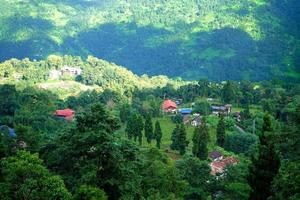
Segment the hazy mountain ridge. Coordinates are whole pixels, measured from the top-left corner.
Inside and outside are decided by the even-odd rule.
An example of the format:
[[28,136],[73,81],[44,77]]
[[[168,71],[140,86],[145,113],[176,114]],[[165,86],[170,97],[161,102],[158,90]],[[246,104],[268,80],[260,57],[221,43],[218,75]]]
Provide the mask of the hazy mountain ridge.
[[163,1],[159,0],[151,1],[118,0],[112,1],[54,1],[50,0],[40,1],[23,1],[13,2],[2,0],[0,19],[1,28],[0,33],[0,59],[5,60],[13,57],[39,59],[44,58],[51,54],[68,54],[84,56],[93,55],[127,67],[136,73],[153,75],[162,74],[174,77],[179,76],[192,79],[202,77],[207,77],[214,80],[235,79],[247,79],[256,80],[269,79],[275,76],[293,79],[299,79],[299,69],[297,58],[300,54],[299,45],[299,32],[297,25],[299,2],[295,1],[286,2],[257,0],[212,1],[204,0],[196,1],[179,0]]

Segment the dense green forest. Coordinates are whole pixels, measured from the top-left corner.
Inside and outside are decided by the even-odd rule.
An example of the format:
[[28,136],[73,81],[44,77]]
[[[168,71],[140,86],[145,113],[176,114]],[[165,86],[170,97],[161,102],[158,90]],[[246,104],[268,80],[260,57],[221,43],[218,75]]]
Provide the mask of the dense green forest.
[[[138,199],[156,200],[160,199],[179,200],[252,200],[281,199],[296,200],[300,198],[299,188],[300,150],[300,88],[299,84],[276,79],[261,82],[237,81],[214,82],[203,79],[192,82],[185,82],[164,77],[140,77],[123,68],[103,60],[91,57],[84,61],[77,57],[67,56],[62,57],[50,56],[47,60],[35,61],[13,59],[0,63],[0,199],[73,199],[77,200]],[[55,110],[71,108],[75,111],[74,119],[70,121],[55,116]],[[56,76],[51,75],[51,71],[61,71],[65,65],[81,68],[81,72],[75,75],[70,72]],[[180,108],[191,108],[193,112],[187,116],[192,120],[200,114],[201,124],[185,123],[186,114],[180,114]],[[167,99],[177,102],[177,113],[166,113],[161,105]],[[216,116],[213,106],[231,104],[232,109],[229,113],[219,112]],[[78,91],[66,91],[61,88],[67,84],[78,85]],[[220,171],[215,165],[223,164],[227,160],[232,160]],[[60,84],[53,88],[48,85]]]
[[299,23],[300,19],[299,10],[300,3],[296,0],[283,1],[279,0],[153,0],[105,0],[101,1],[91,0],[30,0],[14,1],[0,0],[0,61],[15,58],[22,59],[27,58],[40,60],[47,58],[49,54],[65,55],[65,54],[84,57],[92,55],[126,67],[138,74],[157,75],[161,74],[173,77],[180,77],[191,80],[206,76],[211,80],[221,81],[226,80],[252,80],[256,81],[270,79],[275,76],[284,79],[296,81],[300,78],[299,68],[300,46]]

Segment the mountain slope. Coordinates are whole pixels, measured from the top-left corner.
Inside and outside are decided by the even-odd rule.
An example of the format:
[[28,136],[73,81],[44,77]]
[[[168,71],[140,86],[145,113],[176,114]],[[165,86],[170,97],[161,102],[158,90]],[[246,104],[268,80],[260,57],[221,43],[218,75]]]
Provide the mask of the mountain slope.
[[[163,87],[170,84],[176,88],[185,84],[190,83],[179,80],[174,80],[170,79],[165,76],[156,76],[152,77],[144,76],[137,76],[125,68],[98,58],[90,56],[85,60],[83,60],[78,57],[66,56],[61,57],[59,56],[51,55],[45,60],[35,61],[31,61],[28,59],[21,60],[13,59],[0,63],[0,84],[10,83],[19,85],[23,87],[34,84],[41,88],[51,90],[60,95],[64,96],[75,95],[82,91],[93,90],[103,91],[107,89],[123,94],[126,92],[132,92],[137,89],[153,89],[159,87]],[[72,69],[80,70],[80,72],[73,74]]]
[[286,1],[272,0],[172,0],[168,1],[160,0],[112,0],[99,1],[93,0],[58,0],[33,0],[13,1],[1,0],[0,25],[0,59],[4,60],[12,57],[21,58],[28,57],[34,59],[44,58],[51,54],[68,54],[84,56],[93,55],[127,67],[135,73],[153,75],[162,74],[174,77],[179,76],[190,79],[205,77],[215,80],[234,79],[247,79],[256,80],[269,79],[275,76],[292,79],[299,79],[299,67],[297,58],[300,54],[299,30],[298,25],[300,2],[295,0]]

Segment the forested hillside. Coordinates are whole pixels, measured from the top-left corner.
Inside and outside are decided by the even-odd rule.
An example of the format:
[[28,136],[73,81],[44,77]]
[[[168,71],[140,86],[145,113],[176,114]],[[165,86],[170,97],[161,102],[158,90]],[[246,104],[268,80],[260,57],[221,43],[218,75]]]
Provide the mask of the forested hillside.
[[[165,76],[158,76],[148,77],[147,75],[137,76],[125,68],[98,58],[90,56],[85,60],[83,60],[79,57],[69,56],[60,56],[50,55],[47,59],[39,61],[32,61],[27,58],[22,60],[13,59],[0,63],[0,84],[15,84],[23,88],[27,86],[37,86],[41,88],[50,90],[56,93],[62,97],[66,97],[71,95],[75,95],[83,91],[96,89],[98,92],[102,92],[108,89],[123,95],[126,92],[132,92],[138,89],[153,89],[157,87],[164,87],[168,85],[172,86],[176,88],[188,83],[181,80],[182,79],[172,80]],[[79,70],[78,74],[70,72],[70,70]]]
[[[240,81],[211,82],[203,79],[196,82],[184,83],[167,79],[139,77],[124,69],[102,60],[90,57],[85,62],[75,57],[66,56],[62,57],[50,56],[47,60],[36,62],[14,59],[0,64],[0,199],[7,200],[21,199],[54,200],[132,200],[256,200],[275,199],[299,200],[300,194],[299,174],[300,164],[300,88],[298,84],[278,80],[258,82]],[[49,85],[59,83],[58,88],[62,88],[70,83],[88,87],[87,90],[78,90],[71,86],[76,92],[69,94],[54,90]],[[164,84],[158,80],[166,80]]]
[[300,19],[299,10],[300,3],[296,0],[283,1],[277,0],[174,0],[167,1],[161,0],[110,0],[101,1],[91,0],[58,0],[32,0],[14,1],[0,0],[0,57],[1,61],[13,58],[20,58],[43,59],[52,54],[68,54],[86,57],[90,55],[96,56],[123,66],[127,67],[135,73],[153,75],[163,74],[173,77],[178,76],[189,79],[204,77],[214,80],[239,79],[261,80],[268,79],[274,76],[291,80],[299,80],[299,72],[300,42],[299,23]]

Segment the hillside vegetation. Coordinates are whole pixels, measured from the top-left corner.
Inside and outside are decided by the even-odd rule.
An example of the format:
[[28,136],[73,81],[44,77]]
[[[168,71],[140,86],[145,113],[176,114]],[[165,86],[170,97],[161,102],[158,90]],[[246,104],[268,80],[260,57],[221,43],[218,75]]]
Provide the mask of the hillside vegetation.
[[[90,56],[85,60],[80,59],[79,57],[65,56],[62,57],[51,55],[46,60],[36,61],[31,61],[27,58],[22,60],[13,59],[0,63],[0,84],[8,83],[9,84],[16,84],[23,88],[27,86],[37,86],[40,88],[50,90],[62,97],[66,97],[71,95],[75,95],[81,92],[89,90],[96,90],[101,93],[107,89],[122,94],[126,92],[132,92],[139,89],[152,89],[162,87],[169,85],[176,88],[188,83],[180,80],[181,79],[174,80],[170,79],[165,76],[160,76],[148,77],[147,75],[139,76],[134,74],[130,71],[122,67],[110,62]],[[80,74],[76,75],[69,73],[60,74],[64,67],[74,68],[83,70]],[[52,76],[53,73],[59,73],[59,76]]]
[[239,79],[264,80],[276,76],[296,80],[300,78],[298,60],[300,54],[298,22],[300,18],[299,13],[300,1],[258,0],[173,0],[168,1],[158,0],[108,0],[102,1],[88,0],[58,0],[32,0],[14,1],[0,0],[1,5],[0,12],[0,57],[2,61],[13,57],[21,59],[28,57],[32,59],[40,59],[45,58],[50,54],[69,54],[85,57],[93,55],[126,67],[140,75],[146,73],[150,75],[164,74],[173,77],[179,76],[184,78],[193,79],[201,77],[207,77],[214,80]]

